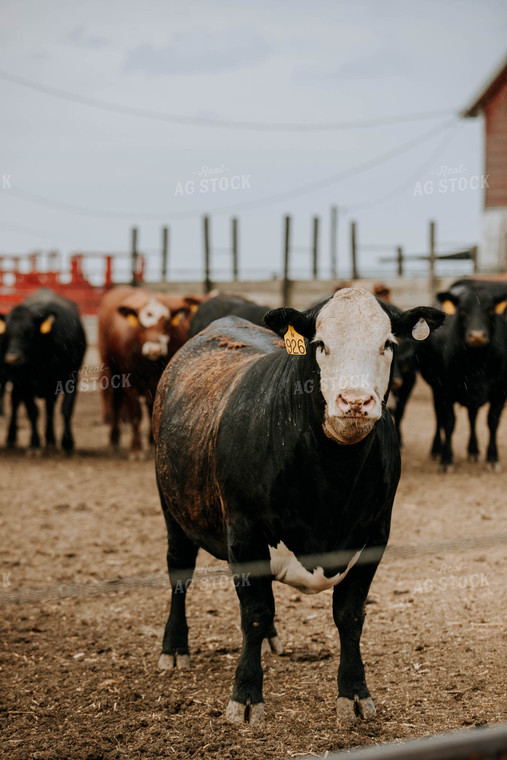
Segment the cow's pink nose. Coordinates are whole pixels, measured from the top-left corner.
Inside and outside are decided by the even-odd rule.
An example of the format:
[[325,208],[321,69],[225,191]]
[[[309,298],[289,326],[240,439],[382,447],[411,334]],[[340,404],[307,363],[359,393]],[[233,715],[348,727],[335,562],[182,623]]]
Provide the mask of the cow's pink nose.
[[375,400],[373,396],[364,394],[346,393],[339,394],[337,402],[339,410],[346,416],[354,417],[357,416],[363,416],[367,417],[375,409]]
[[488,334],[486,330],[469,330],[466,336],[466,343],[471,347],[479,347],[484,346],[488,344],[489,340]]

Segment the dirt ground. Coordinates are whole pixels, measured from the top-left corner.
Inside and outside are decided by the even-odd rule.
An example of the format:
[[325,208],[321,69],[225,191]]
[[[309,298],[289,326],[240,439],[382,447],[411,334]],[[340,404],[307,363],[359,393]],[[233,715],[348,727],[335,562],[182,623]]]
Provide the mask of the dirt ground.
[[[404,423],[405,446],[403,474],[394,509],[391,549],[381,564],[371,590],[362,645],[369,686],[378,711],[375,721],[338,729],[335,718],[336,678],[339,644],[331,613],[331,591],[309,597],[276,583],[277,625],[285,655],[264,655],[266,722],[262,727],[236,728],[225,723],[224,712],[240,647],[239,609],[231,580],[214,571],[223,565],[203,553],[199,559],[200,572],[187,597],[193,670],[171,673],[156,670],[170,594],[161,581],[165,573],[165,530],[155,487],[153,458],[134,463],[107,453],[107,429],[101,424],[99,392],[81,393],[75,416],[76,455],[68,459],[60,454],[34,459],[1,450],[0,532],[3,538],[0,598],[1,754],[10,760],[112,760],[145,758],[278,759],[384,742],[507,720],[507,641],[504,628],[507,607],[506,542],[497,540],[507,533],[506,474],[489,472],[483,462],[468,465],[465,455],[467,422],[460,411],[455,439],[456,466],[453,474],[441,475],[428,456],[434,419],[427,388],[419,380]],[[507,469],[507,412],[500,427],[500,455]],[[129,589],[112,584],[105,593],[101,582],[134,578]],[[401,554],[393,549],[422,544],[423,552]],[[71,584],[78,584],[81,595],[58,598]],[[478,422],[483,452],[486,433],[484,409]],[[446,547],[445,539],[465,539],[473,545]],[[29,433],[24,420],[19,441],[25,447]],[[5,440],[6,422],[0,419],[0,440]]]

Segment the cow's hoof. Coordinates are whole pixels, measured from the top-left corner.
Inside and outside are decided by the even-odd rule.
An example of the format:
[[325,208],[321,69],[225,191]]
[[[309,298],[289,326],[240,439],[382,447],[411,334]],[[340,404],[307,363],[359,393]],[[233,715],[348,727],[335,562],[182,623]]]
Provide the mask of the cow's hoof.
[[370,720],[376,716],[376,709],[371,697],[363,699],[357,699],[355,703],[356,710],[358,715],[364,720]]
[[39,458],[42,456],[42,452],[40,448],[28,448],[26,452],[26,456],[30,458]]
[[226,718],[229,722],[237,724],[247,723],[254,724],[259,724],[264,722],[264,704],[263,702],[252,705],[245,705],[236,701],[230,700],[227,707],[225,715]]
[[262,654],[271,653],[275,654],[279,656],[283,655],[284,651],[283,645],[278,636],[270,638],[265,638],[262,643],[262,648],[261,650]]
[[376,714],[376,710],[373,702],[370,697],[362,699],[355,698],[354,700],[343,697],[338,697],[336,706],[338,726],[347,726],[352,724],[359,718],[366,720],[372,719]]
[[130,451],[128,457],[129,461],[143,461],[144,457],[142,451],[136,451]]
[[444,474],[452,474],[454,471],[454,465],[450,463],[449,464],[445,464],[441,463],[438,469],[439,473]]
[[472,454],[468,454],[468,461],[472,463],[477,463],[479,459],[479,455],[478,453],[474,453]]
[[188,654],[171,654],[161,653],[158,663],[159,670],[173,670],[174,668],[181,670],[190,669],[190,658]]
[[498,462],[489,462],[487,463],[488,469],[489,469],[493,472],[501,472],[501,467],[500,462],[496,461]]

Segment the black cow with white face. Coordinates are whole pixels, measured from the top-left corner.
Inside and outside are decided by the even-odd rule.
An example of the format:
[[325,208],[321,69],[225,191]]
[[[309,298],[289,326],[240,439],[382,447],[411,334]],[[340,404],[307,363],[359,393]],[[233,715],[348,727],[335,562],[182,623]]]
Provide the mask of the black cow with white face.
[[78,374],[86,347],[86,338],[77,307],[73,302],[47,289],[41,289],[13,308],[6,318],[2,349],[4,366],[12,383],[12,410],[8,432],[7,445],[14,448],[17,440],[17,414],[20,403],[24,403],[31,423],[30,450],[40,450],[40,438],[37,428],[38,409],[35,398],[44,398],[46,408],[45,442],[48,448],[56,444],[53,423],[54,409],[58,394],[63,393],[62,413],[64,424],[62,447],[67,453],[73,449],[74,443],[71,428],[71,418],[78,386]]
[[417,359],[422,376],[432,387],[436,420],[436,430],[431,452],[433,456],[440,457],[442,471],[446,471],[453,465],[452,436],[455,424],[454,404],[458,403],[467,408],[470,424],[470,435],[468,445],[469,460],[477,460],[479,452],[476,434],[476,418],[480,407],[489,402],[488,420],[489,440],[486,458],[492,469],[499,469],[496,435],[501,415],[507,396],[507,323],[503,314],[505,310],[507,297],[507,286],[477,281],[462,281],[452,285],[449,291],[439,293],[437,297],[447,315],[445,325],[418,349]]
[[[366,681],[359,647],[366,596],[389,536],[391,510],[400,474],[400,452],[393,421],[384,404],[389,384],[394,342],[400,337],[423,339],[445,319],[439,310],[421,307],[398,315],[365,290],[343,289],[325,304],[302,313],[286,307],[268,312],[264,323],[277,334],[238,318],[220,319],[187,343],[169,364],[158,386],[154,412],[157,480],[168,533],[168,569],[173,592],[159,665],[165,669],[189,667],[188,630],[185,613],[185,597],[199,546],[227,561],[239,578],[243,567],[256,568],[246,583],[235,584],[241,607],[243,646],[226,715],[230,722],[262,722],[264,715],[262,688],[261,646],[265,638],[276,644],[272,580],[287,583],[308,594],[334,588],[333,611],[341,642],[337,708],[339,721],[373,717],[375,710]],[[278,335],[284,336],[291,325],[297,333],[287,344],[305,355],[289,355]],[[325,552],[328,561],[314,559]]]

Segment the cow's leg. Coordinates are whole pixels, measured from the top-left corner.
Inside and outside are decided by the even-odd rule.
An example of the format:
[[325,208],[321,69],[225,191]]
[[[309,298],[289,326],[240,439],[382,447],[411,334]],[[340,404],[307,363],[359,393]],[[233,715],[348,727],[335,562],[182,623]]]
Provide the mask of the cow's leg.
[[442,405],[441,401],[434,391],[433,395],[436,427],[431,449],[431,457],[435,459],[439,458],[442,453],[441,426]]
[[413,376],[405,376],[401,386],[398,390],[394,415],[395,426],[399,444],[402,446],[401,425],[406,405],[416,381],[415,372]]
[[7,448],[13,448],[16,446],[17,438],[17,419],[18,409],[22,399],[22,397],[18,387],[14,384],[12,389],[11,398],[11,413],[8,430],[7,443]]
[[150,392],[148,392],[146,398],[146,404],[149,421],[150,422],[149,427],[149,431],[148,442],[150,447],[154,446],[154,439],[152,425],[152,417],[153,413],[154,399]]
[[226,719],[234,723],[261,723],[264,719],[264,707],[262,690],[263,674],[261,663],[261,651],[263,640],[269,637],[274,629],[273,625],[275,608],[271,576],[249,575],[241,572],[241,564],[259,561],[269,567],[269,551],[261,534],[257,535],[255,530],[248,530],[249,526],[243,524],[241,532],[230,531],[229,542],[229,559],[234,577],[239,579],[235,583],[240,605],[243,638],[242,649],[234,680],[232,696],[227,706]]
[[487,420],[490,436],[486,458],[492,469],[499,470],[500,468],[498,457],[496,438],[498,426],[505,401],[505,397],[502,395],[491,400]]
[[342,582],[335,586],[333,593],[333,617],[338,630],[341,644],[340,663],[338,671],[338,686],[337,717],[339,723],[349,723],[357,717],[368,719],[375,716],[376,711],[366,683],[364,668],[360,650],[360,641],[365,615],[365,605],[368,591],[380,560],[370,564],[360,564],[353,568],[347,575]]
[[113,387],[113,376],[108,363],[102,356],[102,361],[100,371],[100,383],[102,402],[102,419],[105,424],[111,424],[113,415],[112,411],[113,405],[114,388]]
[[56,400],[56,394],[50,394],[45,398],[46,416],[45,441],[46,449],[51,449],[55,447],[56,442],[54,430],[54,408]]
[[128,389],[124,389],[124,394],[127,408],[127,412],[132,428],[132,436],[130,452],[130,459],[140,459],[142,448],[140,433],[140,426],[142,414],[141,406],[137,392],[133,387]]
[[4,404],[5,390],[6,384],[4,380],[0,380],[0,417],[4,417]]
[[111,401],[111,418],[110,443],[112,448],[116,451],[119,449],[120,437],[120,418],[123,401],[123,395],[121,387],[115,387],[112,392]]
[[40,450],[40,437],[37,428],[37,423],[39,414],[39,410],[34,398],[31,396],[25,396],[24,401],[31,427],[31,434],[29,451],[37,454]]
[[452,436],[455,425],[455,416],[453,404],[449,402],[445,402],[442,407],[442,424],[445,437],[442,452],[440,468],[441,472],[446,472],[451,468],[453,463],[452,440]]
[[282,643],[278,635],[274,622],[270,628],[265,639],[264,639],[261,650],[262,653],[272,653],[281,656],[284,652],[284,648]]
[[66,452],[71,452],[74,448],[74,441],[71,428],[71,420],[77,393],[77,382],[71,383],[71,388],[68,392],[67,389],[64,394],[61,411],[64,423],[64,429],[62,437],[62,449]]
[[170,613],[165,628],[162,649],[158,664],[159,668],[167,670],[176,667],[180,669],[190,668],[190,662],[188,644],[188,628],[185,609],[186,594],[192,579],[198,548],[185,534],[177,522],[164,510],[168,534],[168,541],[167,562],[172,593],[171,600]]
[[468,459],[471,461],[478,461],[479,451],[476,433],[476,420],[478,412],[478,407],[475,406],[467,408],[470,428],[470,433],[468,445]]

